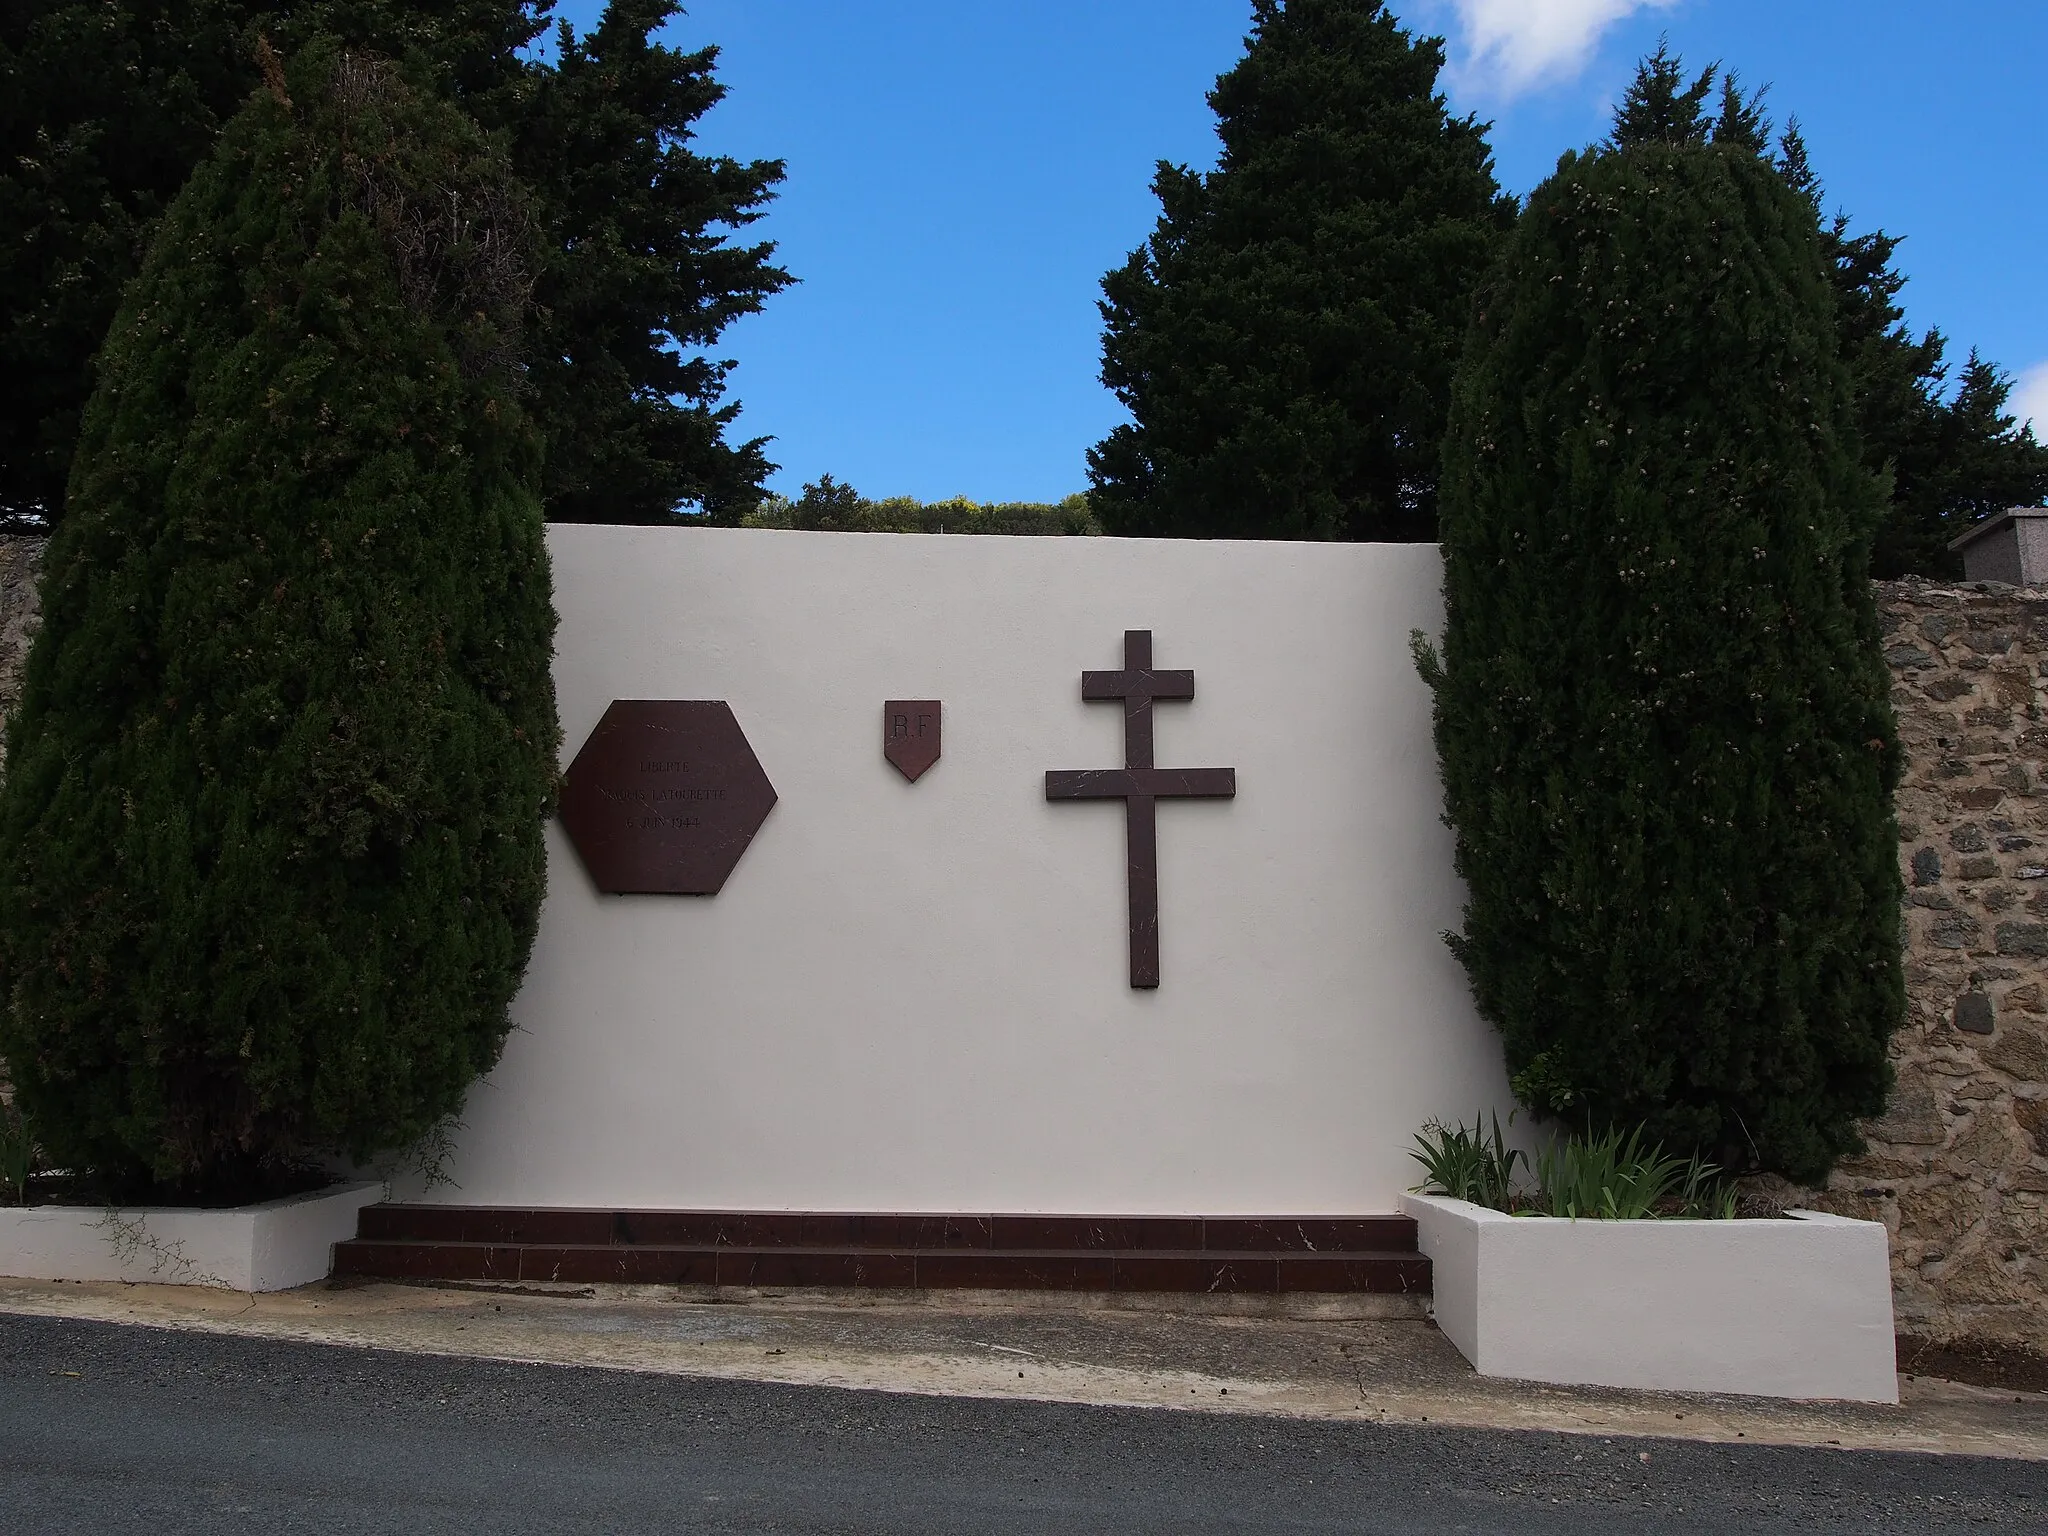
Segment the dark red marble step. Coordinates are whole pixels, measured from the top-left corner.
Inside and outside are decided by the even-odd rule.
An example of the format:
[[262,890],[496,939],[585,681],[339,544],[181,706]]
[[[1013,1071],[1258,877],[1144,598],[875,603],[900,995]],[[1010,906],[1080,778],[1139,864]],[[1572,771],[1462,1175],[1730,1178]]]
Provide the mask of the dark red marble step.
[[841,1249],[899,1252],[1037,1250],[1351,1254],[1414,1253],[1416,1226],[1408,1216],[1322,1217],[1100,1217],[1045,1215],[942,1215],[867,1213],[620,1211],[428,1205],[375,1205],[361,1211],[358,1236],[365,1239],[510,1244]]
[[1412,1251],[1324,1253],[1274,1250],[938,1249],[898,1251],[839,1247],[510,1242],[365,1237],[335,1245],[335,1273],[359,1277],[542,1283],[708,1284],[762,1287],[982,1288],[1263,1294],[1315,1292],[1421,1294],[1430,1288],[1430,1261]]

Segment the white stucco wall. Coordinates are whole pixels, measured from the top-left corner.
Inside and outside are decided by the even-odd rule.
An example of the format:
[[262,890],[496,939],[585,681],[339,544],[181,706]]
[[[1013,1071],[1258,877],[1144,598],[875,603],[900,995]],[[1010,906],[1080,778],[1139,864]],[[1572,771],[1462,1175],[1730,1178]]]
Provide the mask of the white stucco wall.
[[[874,535],[557,526],[550,533],[560,624],[556,669],[567,762],[614,697],[728,700],[781,799],[716,898],[598,896],[557,824],[539,940],[502,1064],[471,1093],[441,1201],[613,1207],[1249,1214],[1387,1212],[1418,1175],[1405,1150],[1422,1119],[1510,1108],[1497,1047],[1439,935],[1460,917],[1423,689],[1409,657],[1409,631],[1439,627],[1439,563],[1434,547]],[[1122,765],[1122,710],[1080,700],[1080,672],[1121,666],[1124,630],[1152,628],[1158,668],[1195,671],[1197,699],[1156,706],[1159,765],[1236,767],[1235,800],[1161,803],[1162,987],[1128,987],[1122,803],[1046,803],[1045,771]],[[882,760],[880,712],[891,697],[944,701],[944,758],[913,786]]]

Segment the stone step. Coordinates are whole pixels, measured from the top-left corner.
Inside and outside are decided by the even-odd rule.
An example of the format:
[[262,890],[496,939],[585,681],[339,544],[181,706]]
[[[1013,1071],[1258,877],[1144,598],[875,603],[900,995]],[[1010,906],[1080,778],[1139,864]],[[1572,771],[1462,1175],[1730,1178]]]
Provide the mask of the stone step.
[[907,1252],[945,1251],[1220,1252],[1231,1254],[1415,1254],[1416,1224],[1404,1214],[1343,1217],[1118,1217],[1055,1215],[758,1212],[712,1212],[382,1204],[365,1208],[359,1217],[358,1238],[500,1245],[716,1247]]
[[335,1275],[390,1279],[541,1283],[606,1283],[759,1287],[961,1288],[1228,1294],[1349,1293],[1425,1295],[1430,1289],[1430,1261],[1412,1249],[1384,1251],[1056,1248],[924,1248],[713,1244],[500,1242],[364,1236],[335,1246]]

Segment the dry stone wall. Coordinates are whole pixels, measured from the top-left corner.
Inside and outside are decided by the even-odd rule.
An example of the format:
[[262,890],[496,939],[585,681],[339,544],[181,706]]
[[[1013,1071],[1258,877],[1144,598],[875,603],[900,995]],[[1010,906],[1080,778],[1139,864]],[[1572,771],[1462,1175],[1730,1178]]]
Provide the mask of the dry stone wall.
[[[19,696],[22,666],[39,617],[38,573],[45,540],[40,536],[0,535],[0,722],[10,717]],[[0,732],[0,765],[4,765],[5,735]]]
[[1888,1113],[1866,1126],[1868,1152],[1844,1162],[1812,1203],[1843,1214],[1883,1220],[1892,1232],[1895,1301],[1901,1332],[1938,1341],[1978,1340],[2048,1351],[2048,794],[2048,592],[1983,584],[1964,586],[1908,581],[1878,587],[1893,696],[1909,766],[1897,800],[1909,1017],[1892,1044],[1898,1083]]

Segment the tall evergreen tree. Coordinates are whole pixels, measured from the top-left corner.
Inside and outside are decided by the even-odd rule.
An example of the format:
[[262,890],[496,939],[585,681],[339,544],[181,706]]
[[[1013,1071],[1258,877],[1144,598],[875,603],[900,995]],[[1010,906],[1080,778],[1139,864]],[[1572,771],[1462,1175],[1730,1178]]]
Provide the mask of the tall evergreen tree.
[[535,262],[531,221],[507,169],[471,123],[384,63],[324,45],[313,47],[238,113],[167,212],[104,348],[61,523],[46,557],[43,626],[31,651],[0,792],[0,1054],[58,1164],[96,1172],[110,1195],[152,1186],[202,1198],[260,1194],[310,1154],[401,1145],[449,1113],[498,1054],[537,921],[557,733],[550,670],[553,618],[538,489],[540,444],[518,400],[519,351]]
[[691,149],[692,125],[726,94],[715,78],[716,48],[681,53],[652,40],[679,8],[675,0],[609,0],[598,27],[581,40],[562,24],[552,65],[534,69],[531,94],[508,116],[517,170],[534,193],[550,236],[538,291],[540,325],[532,362],[536,415],[549,426],[546,500],[551,520],[646,524],[670,520],[684,503],[716,522],[736,523],[759,504],[770,464],[763,438],[728,443],[738,404],[721,404],[731,363],[704,355],[730,323],[791,282],[772,262],[772,243],[733,244],[726,235],[757,220],[783,173],[782,162],[706,157]]
[[1206,175],[1162,161],[1153,184],[1163,211],[1150,241],[1105,278],[1103,379],[1134,416],[1090,451],[1091,503],[1109,532],[1148,535],[1414,540],[1434,538],[1437,461],[1450,382],[1474,287],[1513,211],[1496,184],[1482,124],[1449,116],[1436,82],[1444,60],[1441,39],[1410,37],[1378,0],[1257,0],[1246,54],[1209,95],[1222,145],[1218,168]]
[[79,415],[92,386],[91,361],[155,220],[256,81],[250,45],[260,32],[286,52],[319,35],[398,57],[505,143],[545,238],[538,321],[547,341],[535,354],[536,417],[549,425],[549,516],[569,520],[662,521],[683,505],[735,522],[759,500],[768,465],[761,441],[727,442],[736,407],[722,403],[727,365],[701,356],[735,315],[751,311],[789,281],[766,244],[734,244],[727,235],[758,217],[782,172],[779,161],[736,162],[695,152],[693,125],[719,97],[715,48],[683,53],[652,41],[677,9],[672,0],[613,0],[590,37],[558,37],[551,59],[529,51],[545,31],[551,0],[21,0],[0,10],[0,521],[39,523],[59,516]]
[[1873,546],[1873,571],[1876,576],[1960,576],[1962,563],[1946,546],[1977,520],[2006,507],[2048,501],[2048,448],[2004,409],[2012,387],[2010,377],[1973,351],[1952,395],[1948,392],[1947,340],[1936,328],[1916,336],[1907,329],[1898,296],[1906,281],[1894,263],[1902,239],[1880,230],[1855,234],[1846,215],[1822,216],[1823,189],[1795,120],[1779,139],[1779,169],[1813,209],[1834,279],[1841,344],[1854,381],[1859,431],[1867,465],[1890,480],[1890,507]]
[[1446,439],[1442,519],[1447,617],[1441,660],[1426,649],[1449,814],[1470,899],[1456,947],[1483,1013],[1500,1028],[1518,1097],[1577,1126],[1646,1123],[1654,1136],[1724,1162],[1816,1178],[1858,1141],[1855,1120],[1881,1111],[1889,1083],[1885,1042],[1903,1014],[1893,789],[1901,765],[1867,564],[1883,493],[1859,457],[1852,383],[1837,340],[1831,277],[1810,206],[1760,154],[1753,100],[1709,123],[1707,95],[1654,60],[1623,109],[1611,145],[1567,159],[1531,197],[1502,262],[1482,291]]

